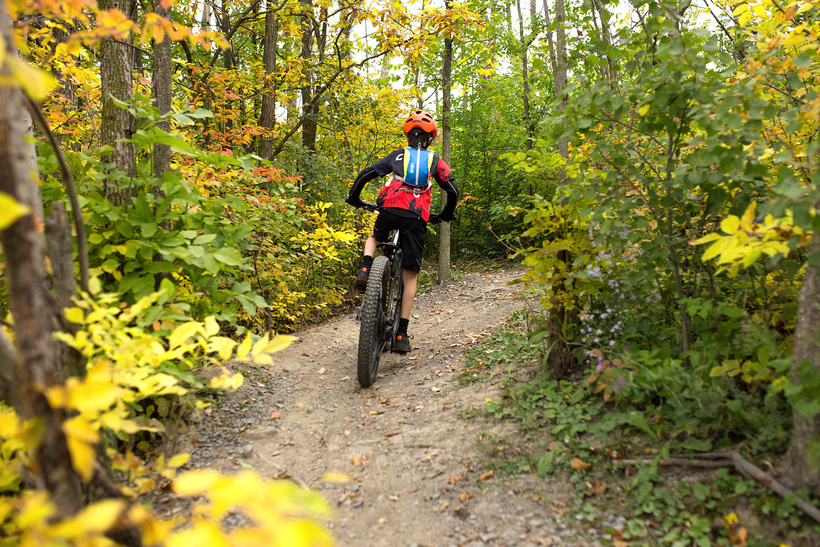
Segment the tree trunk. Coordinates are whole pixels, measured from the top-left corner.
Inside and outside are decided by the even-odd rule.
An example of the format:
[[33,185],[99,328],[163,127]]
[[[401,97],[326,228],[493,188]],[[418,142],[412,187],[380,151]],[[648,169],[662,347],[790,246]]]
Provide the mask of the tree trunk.
[[[130,139],[135,129],[135,119],[129,112],[116,106],[111,98],[130,103],[133,98],[132,71],[133,53],[128,45],[109,39],[103,39],[100,45],[100,70],[101,74],[102,110],[100,129],[101,137],[101,144],[113,147],[113,152],[105,156],[104,160],[114,163],[116,169],[131,177],[136,176],[136,159],[134,146],[129,143],[118,142],[122,139]],[[130,188],[121,188],[121,181],[110,178],[105,181],[104,193],[107,199],[117,206],[126,204],[130,196]],[[100,0],[98,4],[101,10],[118,9],[128,16],[134,11],[134,0]]]
[[[449,166],[451,162],[451,98],[452,76],[453,40],[451,36],[445,36],[442,75],[442,158]],[[440,238],[438,268],[438,281],[442,283],[451,279],[450,248],[450,222],[441,222],[439,230]],[[448,198],[446,192],[441,192],[443,206]],[[450,10],[450,0],[445,0],[445,9]]]
[[[153,44],[153,75],[152,88],[156,106],[161,116],[170,113],[172,104],[172,58],[171,41],[169,37],[165,36],[162,42]],[[154,177],[159,178],[170,169],[171,159],[170,145],[154,144],[153,149],[153,171]],[[171,20],[171,10],[163,7],[161,1],[154,1],[154,10],[159,16]],[[157,124],[158,128],[167,132],[171,130],[170,120],[166,119]]]
[[[820,267],[808,264],[798,296],[797,320],[794,340],[791,373],[791,380],[796,383],[801,383],[797,370],[797,365],[808,360],[816,369],[820,369]],[[793,411],[794,425],[790,446],[781,466],[784,482],[793,489],[808,488],[815,497],[820,497],[820,472],[817,461],[810,461],[807,451],[810,442],[820,439],[820,414],[810,420],[795,410]],[[814,234],[810,254],[817,257],[820,252],[820,236]]]
[[[0,233],[6,265],[5,274],[8,285],[9,302],[15,325],[18,387],[23,415],[27,418],[37,417],[42,420],[43,428],[41,444],[36,454],[36,477],[50,493],[59,517],[74,515],[82,506],[82,495],[79,479],[72,466],[65,435],[62,429],[65,413],[60,409],[51,408],[45,395],[46,389],[55,384],[57,368],[50,326],[52,313],[43,264],[42,238],[38,236],[34,215],[30,214],[19,219]],[[25,137],[26,129],[22,113],[26,111],[24,96],[19,88],[0,86],[0,191],[25,204],[31,183]],[[5,0],[0,0],[0,29],[6,45],[5,54],[9,56],[18,54],[11,48],[12,41]],[[6,68],[0,67],[0,78],[10,78],[11,74]]]
[[[276,91],[272,86],[273,77],[277,67],[278,33],[279,28],[278,15],[274,9],[275,5],[274,0],[268,0],[265,18],[265,38],[263,56],[263,63],[266,81],[258,125],[263,128],[266,132],[271,131],[275,128],[276,118]],[[258,149],[258,155],[265,159],[271,159],[273,148],[273,139],[268,135],[262,135]]]
[[[314,110],[311,104],[313,72],[311,69],[305,68],[303,71],[304,85],[301,89],[302,107],[302,114],[304,121],[302,127],[302,144],[307,150],[315,151],[316,132],[317,128],[313,114]],[[314,36],[312,20],[308,14],[312,11],[311,0],[299,0],[303,4],[302,8],[305,15],[301,17],[301,24],[302,32],[300,57],[307,66],[312,55],[312,48]]]

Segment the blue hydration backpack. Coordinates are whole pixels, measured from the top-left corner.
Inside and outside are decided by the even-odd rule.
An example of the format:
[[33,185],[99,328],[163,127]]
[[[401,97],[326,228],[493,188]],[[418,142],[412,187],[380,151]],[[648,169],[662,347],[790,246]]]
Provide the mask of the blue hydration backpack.
[[433,163],[437,155],[437,153],[419,148],[411,148],[407,147],[405,151],[403,164],[404,172],[404,183],[410,186],[418,188],[428,186],[433,175],[432,170]]

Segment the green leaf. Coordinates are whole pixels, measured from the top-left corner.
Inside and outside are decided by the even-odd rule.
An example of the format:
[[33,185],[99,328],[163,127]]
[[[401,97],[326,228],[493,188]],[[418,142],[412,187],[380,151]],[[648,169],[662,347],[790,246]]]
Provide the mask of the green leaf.
[[215,250],[211,253],[215,259],[225,264],[232,266],[238,266],[244,263],[242,256],[236,248],[224,247]]

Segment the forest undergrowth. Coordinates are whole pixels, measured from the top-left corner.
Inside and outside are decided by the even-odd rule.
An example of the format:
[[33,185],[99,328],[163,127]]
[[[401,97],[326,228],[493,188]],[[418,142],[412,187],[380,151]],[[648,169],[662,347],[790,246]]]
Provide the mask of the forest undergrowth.
[[[604,360],[600,351],[586,350],[590,358],[578,363],[564,380],[554,380],[545,366],[550,349],[536,327],[543,319],[539,310],[522,309],[506,324],[466,353],[466,366],[459,379],[462,385],[503,378],[501,398],[490,400],[475,413],[517,424],[519,434],[500,439],[486,433],[480,441],[489,466],[504,474],[534,473],[542,477],[565,476],[573,487],[571,512],[580,527],[599,526],[602,513],[613,513],[627,518],[624,529],[606,529],[612,539],[610,545],[638,545],[813,546],[820,540],[820,526],[797,507],[795,496],[780,497],[766,486],[739,472],[727,461],[715,462],[715,456],[736,449],[763,469],[771,470],[787,448],[791,424],[791,409],[782,394],[746,390],[739,379],[710,375],[710,371],[671,359],[662,366],[647,367],[655,358],[627,349]],[[709,393],[724,392],[722,399],[709,400]],[[628,369],[618,366],[626,361],[634,366]],[[805,498],[809,492],[799,491],[795,494]]]

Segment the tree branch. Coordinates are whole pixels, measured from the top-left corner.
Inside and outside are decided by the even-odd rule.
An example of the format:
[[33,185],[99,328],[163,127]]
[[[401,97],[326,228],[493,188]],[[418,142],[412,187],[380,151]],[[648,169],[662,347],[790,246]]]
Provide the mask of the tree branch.
[[89,272],[89,265],[86,234],[76,188],[72,175],[59,144],[50,129],[40,108],[26,95],[26,106],[30,113],[42,130],[55,152],[62,172],[63,183],[71,204],[77,236],[78,259],[80,267],[81,287],[84,292],[88,292]]

